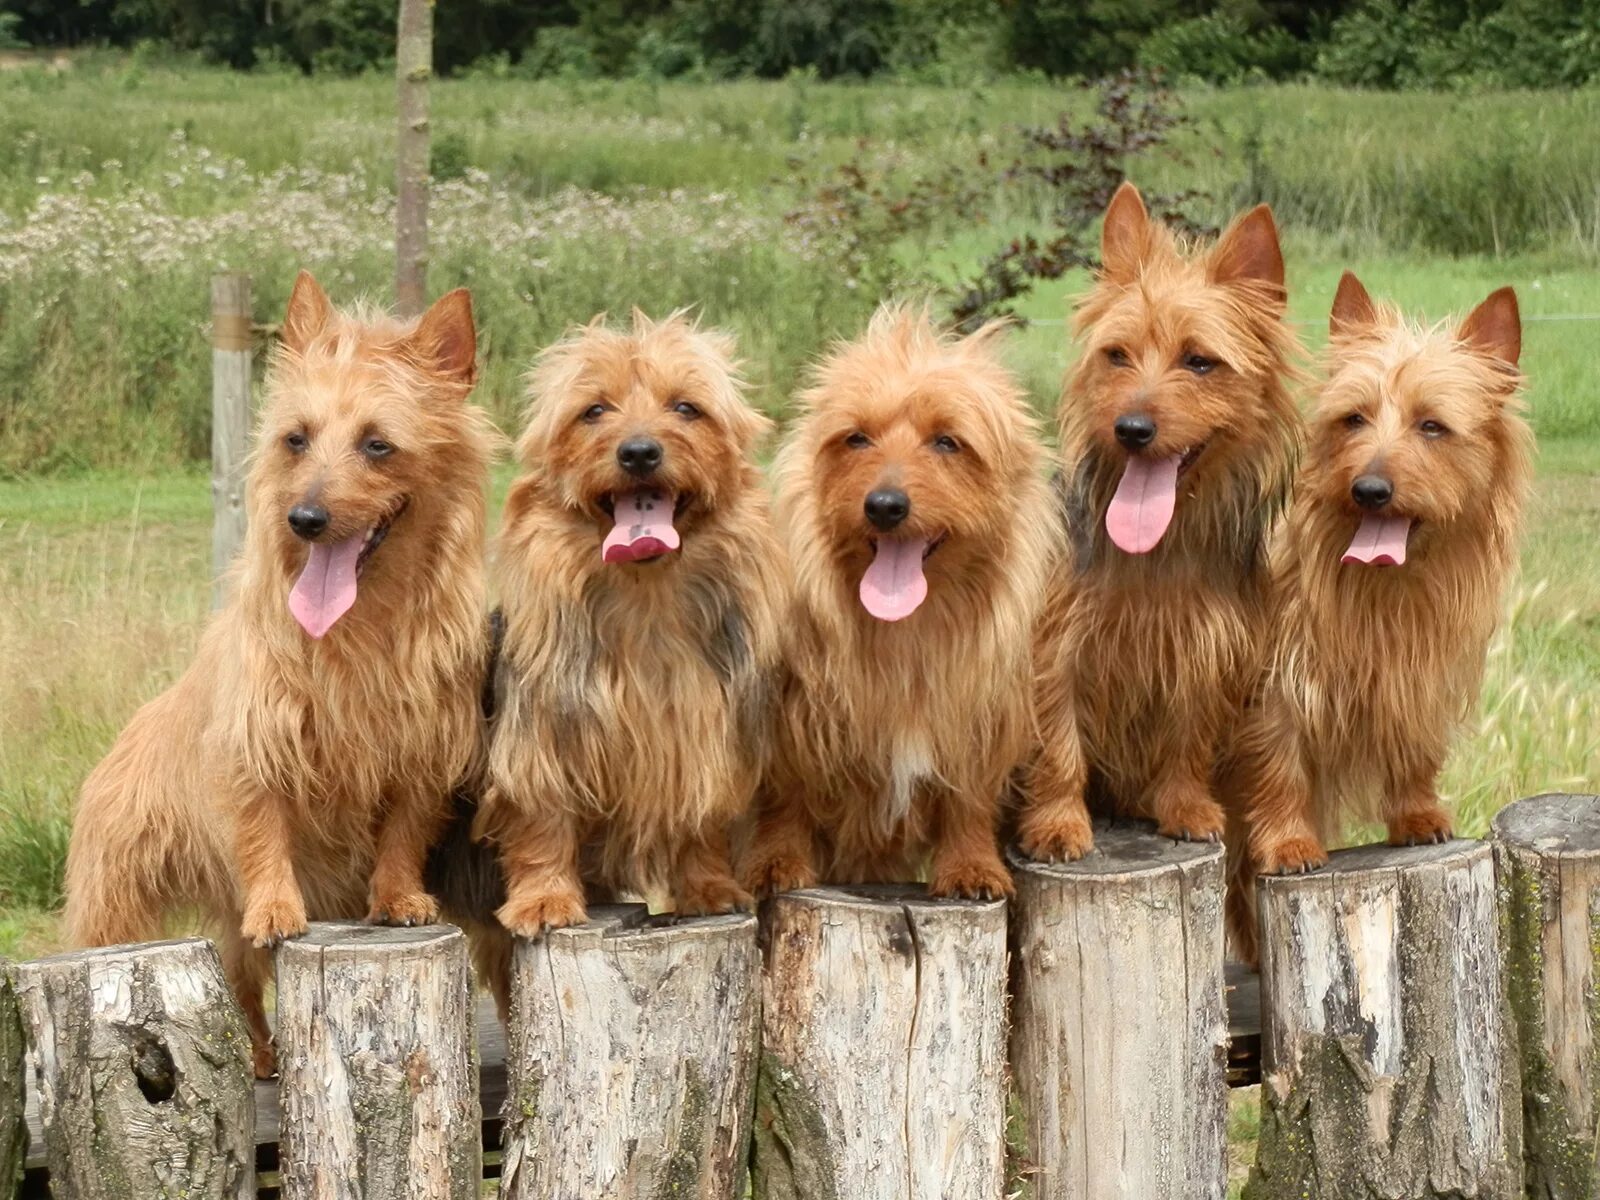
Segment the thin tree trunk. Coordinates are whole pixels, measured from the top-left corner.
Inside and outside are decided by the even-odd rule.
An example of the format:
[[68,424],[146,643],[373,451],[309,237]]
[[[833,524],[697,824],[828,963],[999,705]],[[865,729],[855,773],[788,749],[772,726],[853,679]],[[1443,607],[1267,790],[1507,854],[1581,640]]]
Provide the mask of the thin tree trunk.
[[400,0],[396,54],[398,123],[396,155],[396,303],[400,315],[413,318],[424,311],[427,294],[429,169],[430,165],[430,133],[428,87],[432,72],[433,44],[433,0]]

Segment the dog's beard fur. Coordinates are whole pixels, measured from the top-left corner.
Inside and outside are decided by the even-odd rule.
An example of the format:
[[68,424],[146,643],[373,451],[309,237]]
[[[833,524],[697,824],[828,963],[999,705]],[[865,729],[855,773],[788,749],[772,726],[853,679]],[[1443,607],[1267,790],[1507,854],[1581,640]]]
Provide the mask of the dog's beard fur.
[[[72,942],[92,946],[155,937],[172,910],[195,908],[218,925],[224,963],[249,1018],[259,1054],[267,1037],[260,995],[271,961],[240,932],[250,904],[249,869],[289,870],[272,848],[238,832],[267,805],[284,830],[295,883],[310,919],[357,918],[367,913],[380,826],[402,811],[410,834],[394,851],[420,864],[453,785],[471,773],[483,743],[476,698],[484,672],[483,489],[496,438],[485,415],[464,402],[476,374],[470,308],[463,292],[447,297],[419,322],[404,324],[373,313],[335,314],[310,277],[302,275],[270,370],[248,485],[250,522],[244,548],[228,582],[229,602],[211,621],[194,662],[174,686],[140,710],[83,787],[67,866],[67,926]],[[362,527],[404,507],[360,572],[356,603],[318,641],[291,616],[287,600],[308,553],[286,524],[287,509],[309,491],[327,505],[334,530]],[[355,450],[370,424],[395,446],[392,460],[368,464]],[[283,440],[288,430],[309,432],[310,448],[296,453]],[[370,903],[399,901],[373,893]]]
[[[995,848],[995,825],[1007,777],[1025,754],[1031,734],[1027,689],[1030,632],[1055,536],[1053,513],[1034,422],[1017,387],[995,357],[994,328],[962,340],[939,336],[926,315],[891,308],[879,311],[863,340],[839,348],[822,364],[774,469],[780,524],[793,566],[795,598],[787,629],[791,674],[785,689],[775,768],[744,874],[747,885],[766,892],[821,878],[840,882],[914,879],[931,849],[933,889],[973,894],[1010,891]],[[872,616],[859,593],[879,536],[862,509],[868,492],[888,482],[905,490],[912,515],[892,532],[933,546],[924,562],[927,596],[907,618],[891,622]],[[952,436],[956,449],[939,452],[931,444],[938,435]]]
[[[683,910],[724,909],[747,898],[735,893],[725,863],[728,826],[749,804],[767,756],[778,653],[778,608],[784,569],[751,451],[768,423],[745,403],[726,337],[697,329],[681,314],[656,323],[635,312],[631,330],[618,333],[596,322],[546,352],[532,377],[529,425],[517,449],[526,471],[512,489],[498,550],[507,632],[497,677],[489,788],[479,828],[502,844],[509,878],[508,926],[564,923],[582,914],[572,900],[581,847],[583,880],[612,889],[665,893]],[[613,495],[640,485],[618,467],[621,442],[646,435],[663,446],[663,461],[646,483],[679,502],[680,547],[649,563],[603,561]],[[545,902],[558,891],[570,902],[553,918]]]
[[[1124,185],[1107,215],[1103,272],[1075,316],[1083,353],[1067,379],[1061,405],[1062,472],[1057,481],[1067,552],[1052,575],[1037,636],[1037,707],[1041,741],[1019,834],[1027,852],[1046,858],[1076,858],[1092,844],[1085,796],[1127,815],[1154,818],[1163,832],[1180,837],[1219,837],[1224,817],[1212,793],[1218,743],[1243,703],[1264,628],[1268,536],[1286,503],[1301,427],[1287,384],[1295,376],[1298,345],[1283,319],[1282,265],[1270,216],[1263,207],[1241,217],[1209,251],[1185,247],[1148,219],[1132,185]],[[1183,457],[1169,523],[1147,553],[1129,553],[1111,539],[1106,518],[1131,455],[1112,433],[1119,416],[1145,414],[1155,421],[1154,458]]]
[[[1230,758],[1227,791],[1249,821],[1249,871],[1318,866],[1344,818],[1383,819],[1394,842],[1447,837],[1450,824],[1433,788],[1453,735],[1477,697],[1487,647],[1501,610],[1504,587],[1516,563],[1521,520],[1531,472],[1531,435],[1522,417],[1515,363],[1520,343],[1514,300],[1498,292],[1459,330],[1417,327],[1387,305],[1374,305],[1351,275],[1341,285],[1322,389],[1311,422],[1310,452],[1297,478],[1293,508],[1274,555],[1269,659]],[[1344,561],[1365,515],[1351,499],[1354,479],[1376,471],[1394,483],[1391,511],[1413,520],[1403,565],[1383,566]],[[1254,916],[1236,911],[1235,932],[1247,954],[1254,954]],[[1429,438],[1421,422],[1436,421],[1447,431]],[[1487,330],[1473,321],[1487,311],[1493,319]]]

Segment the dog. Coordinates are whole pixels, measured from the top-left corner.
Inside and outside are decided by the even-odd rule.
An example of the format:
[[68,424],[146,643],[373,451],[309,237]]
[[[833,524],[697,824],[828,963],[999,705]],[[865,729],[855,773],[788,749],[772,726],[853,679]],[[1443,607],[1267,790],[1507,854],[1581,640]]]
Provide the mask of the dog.
[[438,910],[421,877],[427,852],[448,814],[450,789],[472,773],[484,739],[477,701],[485,668],[484,489],[497,438],[485,414],[466,402],[476,378],[476,343],[470,296],[454,290],[410,324],[365,311],[338,314],[312,276],[302,271],[294,286],[266,389],[248,482],[248,533],[230,578],[230,599],[209,624],[194,662],[171,688],[141,708],[83,786],[72,833],[66,875],[66,926],[74,944],[105,945],[151,939],[173,909],[195,907],[219,924],[222,962],[249,1023],[257,1074],[271,1075],[274,1057],[262,1000],[273,945],[306,931],[308,919],[353,918],[405,925],[433,921]]
[[771,423],[747,403],[727,335],[700,329],[681,312],[656,322],[635,311],[628,330],[611,329],[599,318],[543,353],[531,377],[529,417],[516,451],[524,471],[509,493],[497,552],[505,631],[496,673],[487,788],[475,830],[497,846],[507,882],[498,922],[511,934],[529,936],[585,921],[587,895],[646,894],[688,916],[750,908],[751,898],[734,878],[730,857],[731,826],[749,807],[767,761],[780,648],[779,625],[786,572],[753,452]]
[[1300,439],[1300,418],[1290,393],[1299,344],[1286,324],[1283,262],[1271,210],[1262,205],[1238,217],[1209,249],[1183,246],[1149,217],[1136,187],[1124,182],[1109,204],[1102,233],[1102,271],[1075,314],[1082,354],[1068,375],[1059,414],[1063,467],[1058,478],[1067,545],[1049,584],[1036,642],[1038,743],[1017,834],[1021,850],[1036,860],[1076,860],[1093,846],[1089,803],[1119,815],[1155,820],[1159,832],[1176,839],[1219,840],[1227,822],[1215,795],[1215,766],[1222,739],[1236,720],[1254,673],[1266,624],[1267,539],[1287,501]]
[[[1453,735],[1477,698],[1487,647],[1500,615],[1504,588],[1518,558],[1521,517],[1531,477],[1532,437],[1520,401],[1520,317],[1513,289],[1496,290],[1455,327],[1422,327],[1372,299],[1353,273],[1344,274],[1332,307],[1326,375],[1311,422],[1308,457],[1297,478],[1292,509],[1273,563],[1271,656],[1234,748],[1229,791],[1248,824],[1247,879],[1257,874],[1307,871],[1327,863],[1326,845],[1345,812],[1383,819],[1392,845],[1448,841],[1452,826],[1435,787]],[[1235,940],[1253,961],[1256,932],[1249,892],[1236,889],[1229,911]]]
[[917,880],[926,866],[931,894],[976,898],[1010,896],[1014,889],[996,840],[1010,775],[1025,756],[1033,735],[1029,699],[1031,633],[1055,541],[1053,509],[1035,417],[997,355],[998,323],[960,339],[937,331],[926,313],[892,306],[879,309],[861,340],[839,346],[819,365],[775,466],[776,511],[794,573],[785,681],[773,767],[742,873],[745,885],[760,896],[825,882],[884,882]]

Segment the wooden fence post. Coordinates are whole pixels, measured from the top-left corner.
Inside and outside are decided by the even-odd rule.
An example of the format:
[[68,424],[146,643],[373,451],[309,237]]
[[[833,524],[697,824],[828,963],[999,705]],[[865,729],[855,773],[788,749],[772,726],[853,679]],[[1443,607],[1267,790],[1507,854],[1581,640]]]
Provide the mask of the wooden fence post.
[[1012,1069],[1023,1120],[1024,1155],[1032,1167],[1037,1197],[1138,1197],[1142,1200],[1222,1200],[1226,1190],[1227,1026],[1223,963],[1223,851],[1217,844],[1173,842],[1142,826],[1097,827],[1095,851],[1073,864],[1039,864],[1013,855],[1018,891],[1014,904]]
[[14,970],[9,962],[0,959],[0,1196],[12,1197],[23,1174],[28,1144],[28,1133],[25,1121],[25,1045],[17,997]]
[[313,925],[305,936],[282,944],[277,956],[277,1030],[282,1122],[280,1173],[284,1200],[476,1200],[481,1184],[481,1124],[472,981],[465,935],[452,925],[397,929],[342,922]]
[[24,963],[17,966],[18,997],[28,1044],[27,1060],[36,1085],[52,1194],[77,1200],[149,1200],[156,1197],[248,1199],[255,1196],[254,1095],[248,1032],[212,944],[202,938],[100,949]]
[[591,908],[589,923],[532,941],[519,939],[514,954],[501,1196],[511,1200],[548,1200],[555,1197],[604,1197],[608,1200],[656,1200],[664,1197],[730,1200],[743,1197],[751,1098],[758,1050],[759,964],[755,919],[747,914],[687,920],[651,919],[640,905]]
[[797,891],[777,896],[764,910],[763,1040],[752,1162],[755,1200],[902,1200],[905,1196],[998,1200],[1004,1170],[1006,971],[1005,904],[932,900],[918,886]]
[[1504,931],[1509,1007],[1517,1026],[1524,1108],[1524,1159],[1527,1196],[1587,1199],[1600,1195],[1600,1172],[1595,1161],[1600,1148],[1600,1107],[1595,1103],[1600,1069],[1600,796],[1552,794],[1525,799],[1499,812],[1493,823]]
[[1336,852],[1327,868],[1309,875],[1260,879],[1262,1013],[1262,1114],[1257,1163],[1244,1194],[1252,1200],[1340,1200],[1354,1196],[1507,1200],[1522,1196],[1521,1113],[1513,1030],[1505,1017],[1493,857],[1486,843],[1458,841],[1414,848],[1375,846]]
[[251,409],[253,346],[251,278],[245,273],[214,274],[211,284],[211,306],[213,361],[212,436],[213,554],[213,608],[220,607],[225,597],[224,581],[229,567],[244,538],[246,523],[245,492]]

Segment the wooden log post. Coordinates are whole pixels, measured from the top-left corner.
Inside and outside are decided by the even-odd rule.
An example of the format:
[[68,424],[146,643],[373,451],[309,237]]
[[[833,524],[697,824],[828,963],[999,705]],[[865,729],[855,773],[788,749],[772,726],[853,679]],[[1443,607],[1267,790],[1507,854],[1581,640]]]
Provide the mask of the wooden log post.
[[1228,1025],[1224,999],[1223,852],[1219,845],[1175,842],[1144,826],[1098,826],[1094,852],[1075,863],[1042,865],[1013,855],[1018,891],[1014,905],[1012,1066],[1023,1131],[1022,1153],[1039,1197],[1138,1197],[1142,1200],[1220,1200],[1225,1195]]
[[1261,1130],[1256,1165],[1244,1193],[1251,1200],[1344,1200],[1354,1197],[1511,1199],[1522,1195],[1520,1104],[1513,1032],[1505,1014],[1492,851],[1483,843],[1459,841],[1413,848],[1374,846],[1337,852],[1327,868],[1305,876],[1263,877],[1259,888],[1263,1039]]
[[1600,1084],[1600,796],[1555,794],[1534,797],[1508,806],[1492,821],[1506,946],[1508,1003],[1517,1027],[1522,1084],[1525,1184],[1527,1196],[1560,1200],[1600,1197],[1600,1112],[1595,1093]]
[[212,542],[213,608],[220,607],[225,597],[225,578],[236,552],[243,543],[246,526],[245,489],[251,415],[252,370],[254,357],[251,276],[240,273],[215,274],[211,282],[211,308],[213,356],[212,453],[213,537]]
[[306,936],[284,943],[277,955],[277,1031],[281,1117],[280,1174],[284,1200],[473,1200],[481,1187],[481,1126],[472,980],[465,934],[453,926],[392,928],[340,922],[312,925]]
[[28,1133],[25,1117],[25,1044],[17,996],[14,970],[8,961],[0,960],[0,1196],[14,1196],[23,1174],[28,1146]]
[[642,906],[593,907],[587,925],[552,932],[537,941],[519,940],[514,953],[501,1195],[505,1200],[548,1200],[553,1197],[604,1197],[608,1200],[742,1200],[759,1027],[759,961],[755,918],[744,914],[686,920],[650,917]]
[[755,1200],[902,1200],[906,1197],[959,1197],[963,1200],[998,1200],[1003,1183],[1005,1134],[1006,904],[931,900],[919,886],[808,890],[779,895],[764,910],[763,1040],[752,1159]]
[[255,1196],[254,1092],[248,1033],[213,946],[202,938],[97,949],[18,965],[17,992],[28,1047],[27,1060],[38,1094],[44,1146],[53,1195],[81,1200],[149,1200],[165,1198],[246,1200]]

